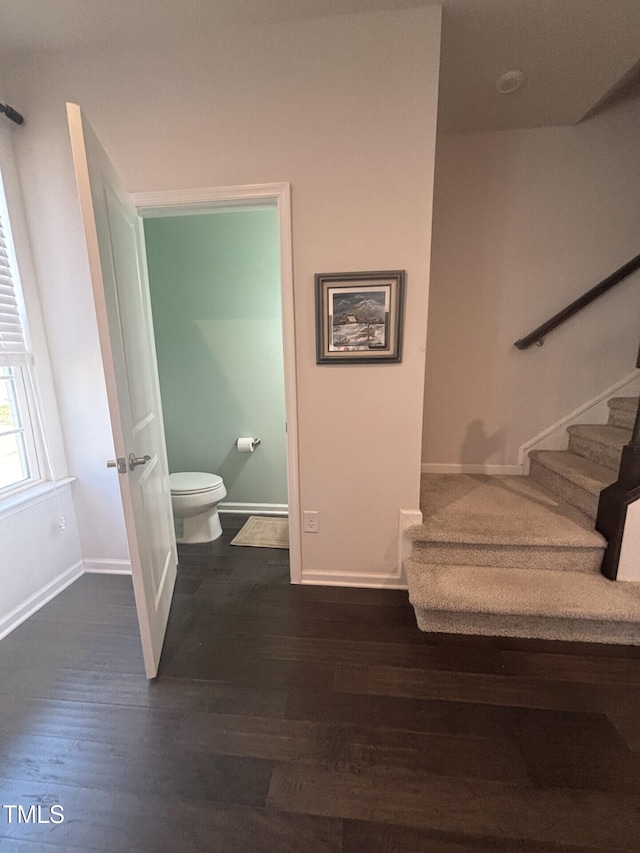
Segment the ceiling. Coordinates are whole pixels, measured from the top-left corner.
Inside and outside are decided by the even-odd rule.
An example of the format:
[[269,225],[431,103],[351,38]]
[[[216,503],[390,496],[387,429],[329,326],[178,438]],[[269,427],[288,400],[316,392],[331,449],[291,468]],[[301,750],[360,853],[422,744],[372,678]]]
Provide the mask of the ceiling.
[[[576,124],[606,98],[640,61],[640,0],[445,0],[443,30],[440,99],[440,124],[442,130],[476,130],[568,124]],[[521,89],[509,95],[499,95],[495,90],[495,82],[502,73],[514,69],[522,70],[526,78]]]
[[[466,131],[578,123],[631,75],[640,58],[640,0],[444,0],[439,122],[441,131]],[[185,38],[219,28],[375,10],[408,8],[433,4],[433,0],[187,0],[46,0],[0,0],[0,55],[5,59],[14,53]],[[519,68],[526,75],[522,88],[509,95],[498,95],[493,84],[503,72]]]

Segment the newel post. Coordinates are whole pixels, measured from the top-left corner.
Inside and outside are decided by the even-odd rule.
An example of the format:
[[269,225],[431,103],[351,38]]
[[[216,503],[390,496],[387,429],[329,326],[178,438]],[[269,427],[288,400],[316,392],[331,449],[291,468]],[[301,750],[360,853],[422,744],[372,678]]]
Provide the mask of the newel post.
[[[616,581],[628,506],[640,498],[640,402],[639,404],[630,443],[623,448],[618,481],[601,491],[595,528],[607,539],[607,546],[601,568],[601,573],[611,580]],[[640,368],[640,350],[636,366]]]

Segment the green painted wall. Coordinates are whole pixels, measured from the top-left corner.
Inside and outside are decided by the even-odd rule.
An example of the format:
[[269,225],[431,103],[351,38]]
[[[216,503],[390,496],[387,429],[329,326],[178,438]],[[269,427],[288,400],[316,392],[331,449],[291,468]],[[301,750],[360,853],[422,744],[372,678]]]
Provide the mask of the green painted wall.
[[[284,388],[280,283],[278,213],[274,208],[261,209],[150,219],[144,223],[157,354],[170,471],[208,471],[222,475],[228,492],[227,502],[287,504]],[[240,453],[234,447],[238,436],[259,436],[263,442],[252,454]]]

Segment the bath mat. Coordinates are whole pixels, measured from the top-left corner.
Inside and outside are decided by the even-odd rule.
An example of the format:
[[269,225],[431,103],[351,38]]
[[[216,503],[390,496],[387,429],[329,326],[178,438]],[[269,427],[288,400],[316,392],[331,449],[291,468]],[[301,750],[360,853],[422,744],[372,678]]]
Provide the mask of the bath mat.
[[288,549],[289,545],[288,532],[288,518],[250,516],[248,520],[230,544],[243,546]]

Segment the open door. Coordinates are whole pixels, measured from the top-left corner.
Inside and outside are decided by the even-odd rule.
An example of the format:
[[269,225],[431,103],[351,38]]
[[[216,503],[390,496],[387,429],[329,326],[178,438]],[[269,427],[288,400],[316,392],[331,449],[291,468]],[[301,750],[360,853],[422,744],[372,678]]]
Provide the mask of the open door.
[[175,582],[177,560],[166,452],[149,295],[142,223],[99,141],[75,104],[66,104],[74,163],[88,252],[116,457],[107,464],[117,469],[122,499],[146,673],[151,678],[157,674]]

